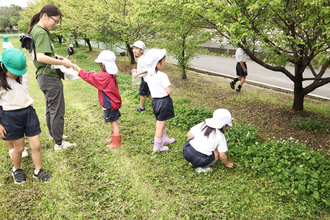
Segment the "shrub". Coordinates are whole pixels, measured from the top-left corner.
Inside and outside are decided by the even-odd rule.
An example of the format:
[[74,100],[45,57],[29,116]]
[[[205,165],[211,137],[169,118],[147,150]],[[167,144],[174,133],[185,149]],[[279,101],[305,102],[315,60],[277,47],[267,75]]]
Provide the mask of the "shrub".
[[169,123],[179,127],[183,130],[188,131],[190,128],[203,121],[207,118],[211,118],[213,114],[210,110],[206,109],[197,108],[193,108],[186,106],[174,106],[175,116],[174,118],[169,120]]
[[295,120],[292,121],[292,126],[307,130],[313,132],[328,132],[330,128],[330,125],[327,123],[321,120],[317,119],[312,116],[308,117],[300,117]]

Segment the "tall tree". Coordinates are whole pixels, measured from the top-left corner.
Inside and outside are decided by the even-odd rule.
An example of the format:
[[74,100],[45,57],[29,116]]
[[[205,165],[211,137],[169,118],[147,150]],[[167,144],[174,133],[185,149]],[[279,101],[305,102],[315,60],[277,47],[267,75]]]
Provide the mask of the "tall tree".
[[21,18],[20,13],[23,9],[20,6],[12,4],[9,7],[5,6],[0,7],[0,27],[5,30],[9,30],[11,33],[13,29],[13,27],[18,25],[18,22]]
[[139,3],[141,9],[139,15],[149,18],[151,20],[149,28],[153,31],[149,39],[155,47],[163,47],[167,49],[170,55],[171,55],[178,61],[178,65],[182,70],[182,80],[187,78],[186,72],[190,64],[191,59],[197,56],[201,49],[198,49],[198,45],[207,41],[210,37],[210,32],[204,28],[205,26],[201,19],[195,19],[190,10],[177,3],[177,0],[141,0]]
[[[285,74],[290,80],[294,82],[294,99],[292,109],[298,111],[304,110],[304,97],[319,87],[330,83],[330,77],[325,75],[330,63],[329,55],[330,43],[330,4],[328,0],[280,0],[276,1],[262,0],[184,0],[179,3],[196,14],[196,19],[203,19],[210,27],[215,29],[232,44],[240,47],[249,55],[251,59],[268,69]],[[294,72],[290,72],[285,66],[288,62],[294,64]],[[304,75],[306,68],[311,70],[313,76],[308,76]],[[262,56],[257,55],[256,51],[259,49],[253,45],[256,45],[261,48]],[[262,59],[266,58],[267,62]]]

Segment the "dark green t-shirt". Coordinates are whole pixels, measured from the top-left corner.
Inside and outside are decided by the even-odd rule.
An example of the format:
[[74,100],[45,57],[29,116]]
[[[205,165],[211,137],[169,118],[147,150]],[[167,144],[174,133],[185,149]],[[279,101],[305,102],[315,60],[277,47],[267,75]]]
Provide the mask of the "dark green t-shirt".
[[[45,53],[45,55],[49,56],[54,58],[55,56],[53,43],[52,42],[49,35],[49,32],[42,28],[35,28],[38,26],[40,27],[40,25],[36,24],[33,29],[33,31],[31,37],[34,43],[35,54],[40,53]],[[38,62],[36,58],[35,58],[33,62],[38,71],[37,74],[41,74],[59,77],[56,70],[55,69],[51,69],[51,65],[50,64],[48,65],[44,63]],[[48,67],[45,69],[46,65]]]

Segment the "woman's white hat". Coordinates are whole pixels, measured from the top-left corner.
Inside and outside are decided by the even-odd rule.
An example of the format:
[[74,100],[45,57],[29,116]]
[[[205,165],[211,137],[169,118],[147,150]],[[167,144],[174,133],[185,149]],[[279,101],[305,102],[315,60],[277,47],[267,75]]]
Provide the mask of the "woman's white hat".
[[136,47],[142,49],[142,50],[146,49],[146,48],[145,44],[141,41],[136,41],[133,45],[133,47]]
[[159,61],[166,55],[166,50],[164,49],[150,49],[145,56],[145,60],[144,60],[146,67],[147,65],[148,70],[148,74],[150,75],[154,75],[156,73],[155,69],[158,62]]
[[95,61],[97,63],[103,63],[105,65],[106,71],[107,73],[112,74],[117,74],[118,70],[118,69],[115,62],[116,57],[114,53],[113,52],[108,50],[105,50],[100,53]]
[[218,109],[213,113],[213,117],[205,120],[206,121],[206,125],[212,128],[220,129],[224,126],[227,125],[232,126],[232,117],[230,112],[226,109]]

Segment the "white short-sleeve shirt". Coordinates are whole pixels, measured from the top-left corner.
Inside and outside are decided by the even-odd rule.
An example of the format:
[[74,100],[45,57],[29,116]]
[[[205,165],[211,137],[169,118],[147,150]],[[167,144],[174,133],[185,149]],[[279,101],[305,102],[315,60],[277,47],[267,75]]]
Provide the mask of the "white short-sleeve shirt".
[[[138,58],[137,67],[137,73],[144,72],[142,71],[147,71],[148,69],[146,64],[145,63],[145,52],[143,55]],[[146,73],[141,75],[138,77],[143,77],[144,79],[145,80],[146,80],[145,76],[148,74]]]
[[26,80],[27,79],[23,80],[22,84],[19,83],[14,79],[7,77],[7,81],[10,86],[12,89],[7,91],[1,87],[0,92],[0,104],[3,108],[4,111],[15,110],[16,110],[28,107],[34,103],[34,100],[29,96],[27,83]]
[[202,122],[197,125],[191,128],[190,131],[194,137],[190,142],[190,145],[197,151],[206,155],[212,155],[212,152],[217,148],[218,148],[218,152],[225,152],[228,150],[226,140],[224,134],[218,129],[214,132],[211,133],[208,139],[204,134],[205,130],[202,131],[205,125],[205,122]]
[[12,47],[14,46],[9,42],[3,42],[3,49],[6,49]]
[[245,52],[244,52],[242,48],[238,48],[236,51],[235,56],[237,62],[243,61],[241,62],[246,62],[246,58],[247,56]]
[[157,73],[153,75],[148,74],[145,78],[152,96],[154,98],[162,98],[168,96],[167,91],[166,93],[165,88],[169,87],[171,84],[167,75],[164,73],[160,71],[157,71]]

